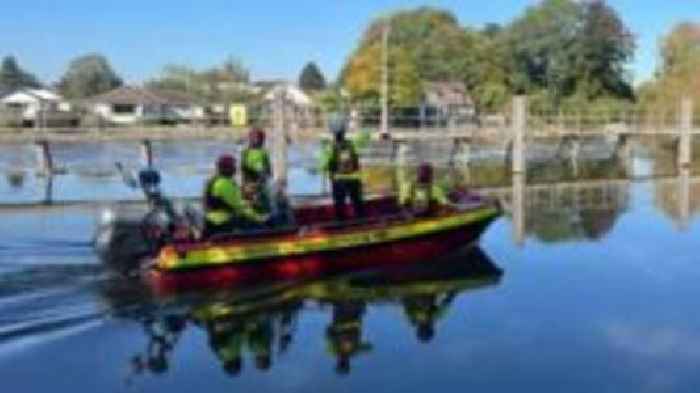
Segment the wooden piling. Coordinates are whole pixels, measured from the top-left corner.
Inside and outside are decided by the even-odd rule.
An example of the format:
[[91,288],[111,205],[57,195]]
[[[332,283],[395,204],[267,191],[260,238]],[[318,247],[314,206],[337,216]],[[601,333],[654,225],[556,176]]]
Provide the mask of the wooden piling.
[[679,152],[678,161],[679,167],[684,168],[689,167],[692,159],[691,138],[693,111],[693,104],[692,100],[687,98],[682,100],[681,105],[679,131],[680,136],[679,139]]
[[512,213],[513,237],[517,246],[522,247],[525,241],[525,209],[526,205],[525,198],[525,179],[523,173],[514,173],[512,179]]
[[142,164],[147,167],[152,167],[154,162],[153,153],[152,143],[149,139],[145,139],[141,141],[140,148]]
[[40,175],[49,176],[53,175],[54,169],[54,165],[51,151],[49,142],[46,140],[39,140],[35,142],[35,150],[37,161],[37,170]]
[[678,225],[680,230],[684,231],[688,229],[690,220],[690,172],[690,168],[686,167],[680,169],[680,174],[678,184],[679,189],[678,190],[679,196],[678,200],[679,204],[679,221]]
[[275,183],[280,186],[286,184],[287,178],[287,142],[285,124],[285,100],[284,91],[278,91],[275,95],[273,103],[273,125],[272,146],[271,150],[273,159],[273,178]]
[[525,163],[525,142],[524,138],[526,130],[527,120],[527,100],[525,96],[518,96],[513,98],[513,109],[512,126],[513,138],[512,173],[524,173],[526,168]]

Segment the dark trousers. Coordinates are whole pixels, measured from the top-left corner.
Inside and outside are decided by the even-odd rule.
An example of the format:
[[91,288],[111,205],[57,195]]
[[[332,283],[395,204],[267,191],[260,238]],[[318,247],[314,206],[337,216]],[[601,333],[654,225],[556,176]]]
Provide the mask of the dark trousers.
[[364,217],[364,208],[362,196],[362,183],[358,180],[336,180],[332,182],[332,191],[336,217],[338,220],[342,220],[346,219],[345,208],[345,204],[347,197],[349,197],[353,205],[354,212],[357,217]]
[[223,235],[229,235],[246,231],[264,229],[261,224],[240,218],[229,221],[219,225],[216,225],[208,221],[205,221],[204,229],[202,234],[204,238]]

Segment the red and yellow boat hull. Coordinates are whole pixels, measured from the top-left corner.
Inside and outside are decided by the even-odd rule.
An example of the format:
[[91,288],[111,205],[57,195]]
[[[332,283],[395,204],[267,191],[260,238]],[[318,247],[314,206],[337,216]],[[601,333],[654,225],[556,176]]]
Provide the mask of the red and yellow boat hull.
[[351,269],[398,263],[411,263],[430,259],[475,241],[491,221],[499,215],[501,211],[496,207],[486,203],[473,208],[424,218],[387,223],[380,220],[363,225],[355,225],[333,229],[316,229],[311,225],[302,227],[297,231],[285,235],[170,245],[163,248],[157,258],[155,267],[150,274],[150,280],[157,289],[168,292],[193,288],[218,288],[243,281],[256,280],[274,280],[307,277]]

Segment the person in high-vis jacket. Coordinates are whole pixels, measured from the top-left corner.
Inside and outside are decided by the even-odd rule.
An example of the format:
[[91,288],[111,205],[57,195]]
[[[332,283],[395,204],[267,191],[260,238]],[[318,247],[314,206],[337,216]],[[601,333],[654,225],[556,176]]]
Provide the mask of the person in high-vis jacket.
[[217,173],[206,184],[203,201],[205,212],[205,221],[204,236],[208,237],[213,235],[230,233],[238,229],[248,229],[262,226],[270,216],[256,212],[248,202],[244,199],[240,188],[233,178],[236,170],[236,159],[230,155],[222,155],[217,162]]
[[327,166],[332,185],[332,189],[336,218],[343,221],[346,217],[345,210],[345,203],[348,196],[352,203],[355,215],[358,217],[364,216],[364,210],[360,167],[358,154],[353,143],[345,138],[347,127],[346,120],[340,116],[331,120],[330,125],[331,132],[334,134],[334,141],[330,153]]
[[351,368],[351,359],[362,353],[372,351],[372,345],[362,340],[362,331],[363,319],[366,309],[364,302],[350,300],[333,303],[333,312],[332,321],[326,332],[327,348],[330,354],[336,358],[336,372],[341,375],[348,374]]
[[426,343],[430,342],[434,338],[436,322],[445,317],[453,301],[457,294],[454,292],[448,292],[443,294],[432,294],[409,296],[402,300],[405,315],[412,326],[415,327],[416,337],[419,342]]
[[265,134],[263,130],[254,127],[249,134],[249,146],[242,151],[241,159],[242,185],[246,198],[250,201],[255,210],[262,213],[266,213],[270,211],[270,200],[268,192],[268,181],[272,174],[270,159],[268,152],[264,149],[265,138]]
[[436,208],[442,205],[449,205],[450,201],[442,188],[434,184],[434,180],[433,167],[427,163],[422,163],[419,167],[417,172],[416,181],[400,185],[399,202],[407,211],[414,215],[419,216],[429,215],[435,212]]

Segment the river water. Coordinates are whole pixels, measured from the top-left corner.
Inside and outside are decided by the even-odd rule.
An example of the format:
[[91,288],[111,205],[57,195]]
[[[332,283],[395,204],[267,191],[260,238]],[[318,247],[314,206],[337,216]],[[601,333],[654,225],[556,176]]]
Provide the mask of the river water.
[[[53,391],[102,392],[347,391],[415,392],[436,391],[696,392],[699,384],[700,340],[698,241],[700,237],[700,186],[695,180],[700,164],[684,172],[675,168],[672,154],[663,147],[637,146],[631,163],[590,154],[575,170],[565,159],[532,159],[528,169],[521,223],[515,218],[515,204],[486,230],[478,244],[415,266],[361,272],[301,282],[268,283],[217,293],[164,298],[154,296],[136,280],[121,279],[104,270],[91,249],[91,236],[105,200],[140,199],[138,192],[128,189],[113,169],[115,160],[137,169],[138,147],[127,144],[57,146],[56,162],[68,172],[49,181],[33,174],[33,152],[26,146],[0,146],[0,237],[0,376],[6,391],[39,392]],[[175,143],[156,146],[156,160],[164,173],[166,193],[180,197],[197,196],[215,155],[237,148],[203,141],[185,146]],[[514,184],[497,149],[484,146],[470,151],[471,165],[440,175],[501,196],[514,192]],[[298,195],[323,192],[323,182],[313,169],[317,146],[294,146],[290,153],[290,190]],[[394,171],[386,166],[368,170],[367,187],[372,192],[391,191]],[[15,205],[46,200],[48,195],[57,204],[51,208]],[[99,201],[99,203],[61,205],[65,201]]]

